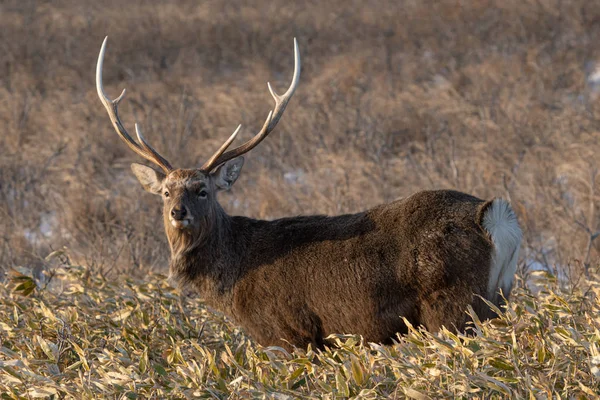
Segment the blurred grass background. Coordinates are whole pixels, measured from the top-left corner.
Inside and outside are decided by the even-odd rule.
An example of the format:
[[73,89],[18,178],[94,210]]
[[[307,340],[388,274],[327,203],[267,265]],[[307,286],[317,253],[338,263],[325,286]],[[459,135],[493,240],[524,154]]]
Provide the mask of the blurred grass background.
[[240,141],[248,139],[260,127],[272,105],[266,82],[281,90],[289,84],[293,68],[292,37],[298,37],[303,63],[301,83],[276,131],[247,157],[244,173],[232,191],[219,199],[229,213],[265,219],[297,214],[355,212],[423,189],[454,188],[482,197],[501,196],[511,199],[525,233],[520,267],[523,271],[559,267],[573,280],[597,262],[600,250],[599,231],[600,77],[594,77],[600,62],[600,2],[583,0],[345,1],[175,1],[43,1],[3,0],[0,7],[0,265],[4,269],[17,266],[44,268],[43,255],[66,245],[81,263],[104,274],[116,271],[134,274],[167,268],[168,250],[162,227],[160,200],[143,192],[129,169],[129,163],[142,161],[119,140],[95,92],[94,77],[96,59],[104,35],[109,37],[104,73],[105,90],[115,98],[125,86],[128,90],[120,112],[129,131],[139,121],[147,139],[177,167],[199,166],[241,122],[244,126]]

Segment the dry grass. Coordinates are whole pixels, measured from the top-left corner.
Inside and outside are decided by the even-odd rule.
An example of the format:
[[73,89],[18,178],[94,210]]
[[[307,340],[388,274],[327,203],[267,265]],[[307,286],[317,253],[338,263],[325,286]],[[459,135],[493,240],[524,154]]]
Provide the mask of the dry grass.
[[[236,327],[221,317],[208,312],[200,300],[181,296],[166,285],[164,276],[153,275],[144,280],[108,281],[86,268],[71,265],[63,258],[63,265],[53,269],[53,278],[37,281],[14,272],[12,282],[0,285],[0,390],[4,399],[51,398],[176,399],[211,398],[398,398],[428,399],[433,398],[594,398],[600,384],[600,275],[591,272],[591,279],[583,285],[564,292],[553,276],[538,272],[539,293],[518,289],[507,311],[498,321],[476,324],[476,337],[457,336],[445,330],[436,335],[414,329],[392,346],[363,343],[359,337],[335,335],[339,348],[320,352],[296,350],[292,355],[277,347],[265,348],[255,345]],[[27,297],[19,293],[32,288]]]
[[[588,78],[600,61],[600,2],[583,0],[444,0],[292,2],[259,0],[253,6],[241,1],[31,1],[3,0],[0,11],[0,271],[23,265],[38,280],[42,270],[53,271],[43,256],[67,245],[76,265],[63,278],[83,280],[61,295],[36,288],[32,297],[22,298],[1,287],[2,380],[23,396],[37,384],[66,395],[82,388],[115,397],[137,389],[142,397],[199,391],[217,397],[265,390],[292,394],[323,393],[418,396],[417,392],[484,397],[487,389],[500,396],[584,395],[598,383],[598,306],[580,289],[589,286],[600,255],[600,160],[600,87]],[[563,285],[580,288],[563,294],[556,285],[532,298],[522,285],[502,322],[484,327],[482,337],[455,339],[445,332],[436,338],[416,331],[392,348],[344,345],[336,352],[286,354],[252,346],[242,334],[192,300],[179,300],[157,275],[144,283],[134,279],[149,271],[165,272],[169,253],[161,226],[160,202],[141,189],[128,169],[131,161],[141,161],[116,137],[95,92],[94,71],[99,44],[110,35],[105,66],[105,89],[114,96],[128,87],[121,114],[130,130],[139,121],[148,139],[178,167],[200,165],[240,122],[245,126],[242,140],[258,129],[272,105],[265,82],[284,88],[292,74],[292,37],[298,37],[303,58],[302,82],[276,132],[250,154],[240,181],[220,200],[228,212],[266,219],[295,214],[353,212],[428,188],[455,188],[485,198],[498,195],[510,198],[526,233],[520,262],[522,283],[540,266],[560,277]],[[107,283],[99,277],[118,272],[131,277],[126,289]],[[147,324],[147,316],[161,316]]]
[[9,0],[1,2],[0,122],[3,130],[0,140],[0,265],[43,265],[43,255],[66,244],[84,263],[99,269],[132,272],[165,269],[169,253],[160,227],[160,201],[143,192],[128,169],[129,162],[141,161],[118,140],[95,93],[93,73],[103,35],[110,34],[105,70],[106,90],[115,97],[124,86],[129,89],[121,114],[129,128],[138,120],[150,141],[178,166],[200,165],[240,122],[244,124],[243,140],[258,129],[271,105],[265,81],[283,89],[292,75],[292,36],[299,39],[304,62],[301,85],[277,131],[250,155],[241,179],[231,193],[220,197],[228,212],[262,218],[296,214],[353,212],[427,188],[456,188],[483,197],[499,195],[512,199],[526,233],[523,260],[551,266],[577,259],[587,266],[599,258],[599,242],[590,239],[600,229],[598,156],[600,152],[600,105],[585,75],[600,57],[600,3],[585,1],[507,1],[503,0],[293,3],[281,1],[259,1],[253,6],[217,1],[130,1],[126,7],[116,1],[57,1],[46,3]]

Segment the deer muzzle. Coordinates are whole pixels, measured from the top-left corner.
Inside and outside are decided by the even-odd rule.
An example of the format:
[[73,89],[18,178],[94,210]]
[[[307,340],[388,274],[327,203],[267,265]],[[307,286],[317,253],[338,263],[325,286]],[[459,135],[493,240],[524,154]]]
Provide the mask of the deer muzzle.
[[173,207],[170,212],[169,219],[172,226],[177,229],[183,229],[188,227],[192,223],[192,218],[184,205],[183,207]]

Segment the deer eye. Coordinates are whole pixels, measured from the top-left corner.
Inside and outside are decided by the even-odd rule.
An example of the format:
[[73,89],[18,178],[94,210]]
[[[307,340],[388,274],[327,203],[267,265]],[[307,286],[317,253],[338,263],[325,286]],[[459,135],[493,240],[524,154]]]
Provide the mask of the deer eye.
[[198,192],[198,196],[201,198],[206,198],[207,196],[207,191],[203,189]]
[[170,196],[169,192],[167,191],[164,192],[164,197],[167,198]]

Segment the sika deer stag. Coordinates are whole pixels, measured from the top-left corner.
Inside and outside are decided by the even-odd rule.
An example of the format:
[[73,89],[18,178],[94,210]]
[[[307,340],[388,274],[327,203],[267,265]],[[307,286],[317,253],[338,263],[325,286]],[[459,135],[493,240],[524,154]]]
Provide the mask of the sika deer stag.
[[360,333],[367,341],[390,343],[397,333],[405,333],[407,328],[401,317],[435,332],[442,326],[462,331],[468,319],[466,311],[470,304],[481,319],[492,318],[496,314],[481,300],[480,296],[497,305],[511,292],[522,232],[510,204],[501,199],[484,201],[470,195],[450,190],[423,191],[406,198],[359,213],[339,216],[300,216],[268,221],[226,214],[217,201],[217,192],[230,189],[238,177],[244,162],[242,155],[255,147],[275,128],[299,82],[300,58],[297,44],[294,39],[295,69],[291,85],[282,96],[268,86],[275,103],[260,131],[250,140],[235,149],[227,151],[241,127],[199,168],[176,169],[146,142],[136,123],[137,143],[127,132],[119,118],[117,108],[126,91],[113,101],[108,98],[103,89],[102,72],[106,38],[100,50],[96,74],[97,91],[118,134],[135,153],[160,167],[161,171],[136,163],[132,164],[133,172],[146,190],[163,198],[164,224],[171,250],[170,275],[178,284],[191,286],[199,291],[208,305],[229,315],[262,345],[305,346],[309,343],[318,348],[326,344],[325,337],[332,333]]

